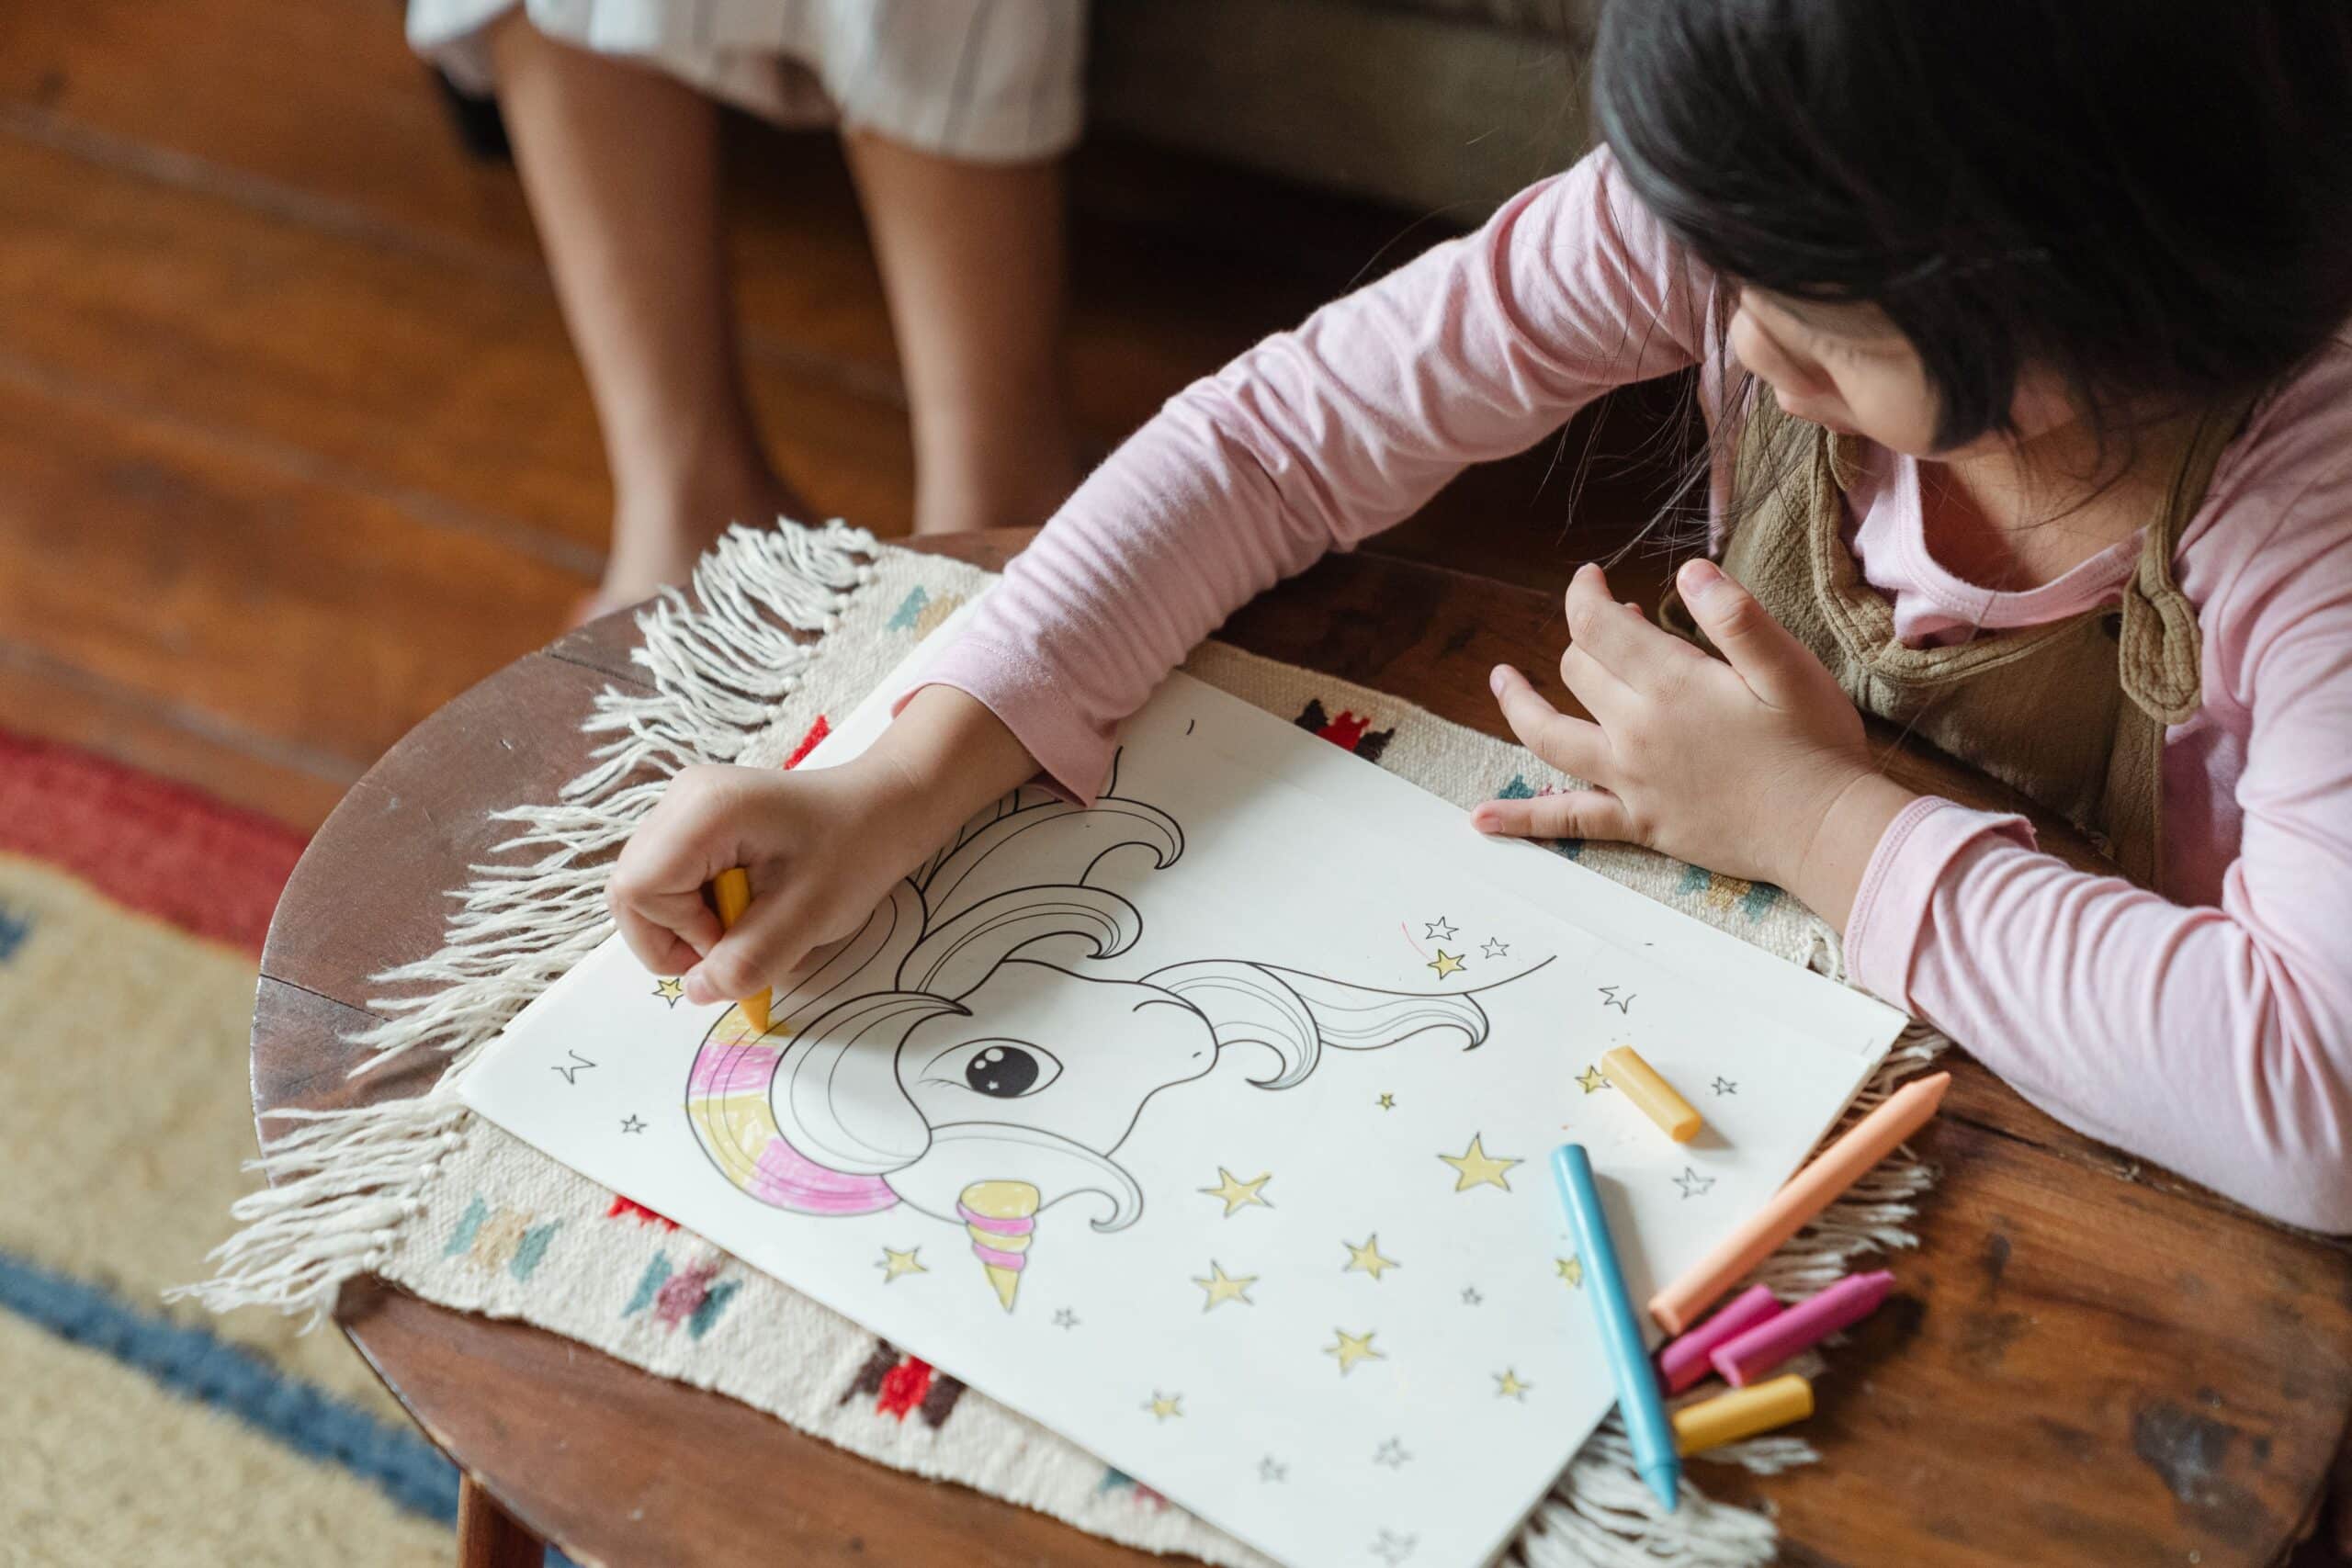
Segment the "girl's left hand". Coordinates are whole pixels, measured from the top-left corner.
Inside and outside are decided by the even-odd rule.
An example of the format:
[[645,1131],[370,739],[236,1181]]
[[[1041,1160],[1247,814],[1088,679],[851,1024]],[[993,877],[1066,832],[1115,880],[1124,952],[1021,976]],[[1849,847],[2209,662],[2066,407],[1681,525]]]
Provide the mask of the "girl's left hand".
[[1498,666],[1491,680],[1504,716],[1520,739],[1546,762],[1595,786],[1565,794],[1484,803],[1473,812],[1472,825],[1487,834],[1628,840],[1702,866],[1787,887],[1826,917],[1841,921],[1878,835],[1910,795],[1879,776],[1870,759],[1860,713],[1826,667],[1742,587],[1703,559],[1684,567],[1679,583],[1695,621],[1724,656],[1721,660],[1650,623],[1634,604],[1614,601],[1598,565],[1578,570],[1565,599],[1570,644],[1560,663],[1563,682],[1592,716],[1591,721],[1558,713],[1515,668]]

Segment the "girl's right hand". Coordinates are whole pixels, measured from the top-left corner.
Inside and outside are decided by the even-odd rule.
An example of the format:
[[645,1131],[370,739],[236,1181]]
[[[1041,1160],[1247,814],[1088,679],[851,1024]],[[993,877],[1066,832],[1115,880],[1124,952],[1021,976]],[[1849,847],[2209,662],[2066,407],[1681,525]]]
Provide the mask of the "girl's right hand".
[[[716,765],[689,767],[679,773],[626,845],[608,883],[608,905],[631,952],[655,975],[684,976],[685,999],[701,1006],[787,987],[814,951],[853,936],[890,888],[978,810],[1035,774],[1035,762],[990,710],[957,689],[922,688],[867,751],[840,766],[791,772]],[[732,931],[723,931],[704,890],[720,873],[739,865],[748,873],[752,899]]]
[[[721,765],[692,766],[678,774],[624,849],[607,886],[610,908],[630,949],[654,975],[684,976],[685,1000],[700,1005],[748,997],[784,982],[811,951],[854,934],[895,881],[930,851],[868,770],[854,762],[802,773]],[[724,932],[704,890],[722,872],[737,865],[747,871],[753,898],[733,930]]]

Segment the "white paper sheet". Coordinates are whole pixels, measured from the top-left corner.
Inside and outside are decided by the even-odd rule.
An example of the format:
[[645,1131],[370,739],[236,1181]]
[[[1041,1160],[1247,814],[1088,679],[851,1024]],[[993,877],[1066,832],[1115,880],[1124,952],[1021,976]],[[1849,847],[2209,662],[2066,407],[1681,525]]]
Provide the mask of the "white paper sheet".
[[[1537,850],[1480,841],[1453,807],[1211,687],[1177,675],[1125,730],[1114,795],[1082,814],[1029,790],[1015,811],[923,873],[804,994],[777,998],[771,1034],[753,1041],[738,1010],[674,1000],[612,940],[527,1008],[462,1085],[469,1104],[509,1131],[1080,1443],[1109,1463],[1289,1564],[1475,1565],[1497,1552],[1614,1400],[1544,1161],[1571,1137],[1592,1148],[1636,1299],[1688,1264],[1784,1179],[1883,1055],[1900,1017]],[[1708,1120],[1696,1143],[1673,1145],[1598,1076],[1599,1056],[1632,1043]],[[868,743],[884,716],[870,704],[803,765],[836,763]]]

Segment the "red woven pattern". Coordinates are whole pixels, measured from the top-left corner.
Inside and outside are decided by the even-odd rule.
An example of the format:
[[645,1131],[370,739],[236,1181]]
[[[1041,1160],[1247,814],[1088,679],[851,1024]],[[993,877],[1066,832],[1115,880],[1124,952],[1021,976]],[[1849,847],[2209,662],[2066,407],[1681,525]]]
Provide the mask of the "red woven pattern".
[[62,868],[118,902],[202,936],[259,953],[277,901],[307,840],[301,834],[259,815],[225,805],[190,787],[166,781],[71,747],[0,731],[0,849]]

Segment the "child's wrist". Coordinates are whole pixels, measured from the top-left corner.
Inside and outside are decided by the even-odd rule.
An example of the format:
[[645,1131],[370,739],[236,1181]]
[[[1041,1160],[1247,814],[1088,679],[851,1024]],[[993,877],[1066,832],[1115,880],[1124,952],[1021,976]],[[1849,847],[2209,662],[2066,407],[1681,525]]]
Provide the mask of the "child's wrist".
[[858,761],[865,772],[861,784],[871,792],[870,803],[880,823],[929,842],[943,841],[979,809],[1035,774],[1036,762],[989,708],[958,689],[933,685],[918,691],[873,746]]
[[1781,879],[1781,886],[1824,919],[1842,931],[1875,851],[1895,817],[1917,797],[1917,794],[1877,772],[1857,773],[1836,792],[1798,854]]

